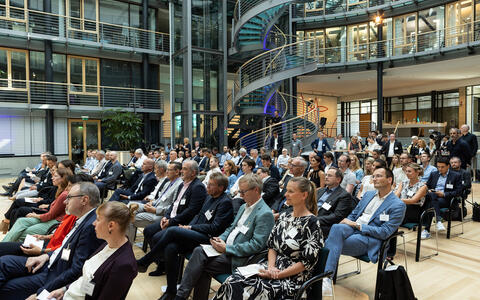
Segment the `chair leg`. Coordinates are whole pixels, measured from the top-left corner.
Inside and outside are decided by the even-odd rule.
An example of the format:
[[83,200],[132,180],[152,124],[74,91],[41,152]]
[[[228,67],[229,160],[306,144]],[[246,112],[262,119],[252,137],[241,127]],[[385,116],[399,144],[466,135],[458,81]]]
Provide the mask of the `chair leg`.
[[447,239],[450,239],[451,229],[452,214],[452,210],[450,207],[448,210],[449,219],[447,225]]
[[[419,225],[417,229],[417,241],[416,245],[415,260],[417,262],[419,262],[420,257],[421,245],[421,240],[422,224],[422,220],[420,220]],[[406,247],[406,245],[403,246]]]
[[404,250],[404,254],[405,268],[408,273],[407,257],[406,244],[405,237],[406,236],[402,235]]

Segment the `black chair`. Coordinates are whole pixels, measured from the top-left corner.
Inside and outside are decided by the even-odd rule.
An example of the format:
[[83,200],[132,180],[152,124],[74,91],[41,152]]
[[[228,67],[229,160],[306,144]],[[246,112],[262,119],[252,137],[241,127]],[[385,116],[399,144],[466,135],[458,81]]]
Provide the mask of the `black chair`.
[[438,232],[436,229],[435,231],[436,248],[437,247],[436,253],[420,258],[421,242],[421,237],[422,227],[425,223],[426,220],[429,220],[428,217],[431,214],[436,220],[436,215],[435,210],[430,204],[430,199],[427,197],[423,206],[425,208],[419,217],[419,221],[414,223],[405,223],[399,226],[405,228],[415,231],[416,229],[417,231],[416,245],[415,260],[417,262],[438,255]]
[[306,281],[300,288],[297,292],[294,298],[296,300],[301,300],[303,295],[305,292],[308,300],[322,300],[322,286],[324,278],[329,277],[333,275],[333,271],[325,272],[324,271],[329,252],[327,248],[323,247],[320,251],[318,260],[315,266],[314,270],[313,277]]
[[464,233],[464,220],[463,211],[466,209],[465,206],[462,196],[458,196],[451,199],[450,206],[447,208],[442,208],[439,210],[447,216],[447,239],[450,239],[451,235],[453,212],[457,209],[459,204],[460,204],[460,209],[461,209],[460,213],[461,223],[454,226],[453,227],[460,225],[461,225],[462,228],[461,233],[456,234],[456,235],[460,235]]

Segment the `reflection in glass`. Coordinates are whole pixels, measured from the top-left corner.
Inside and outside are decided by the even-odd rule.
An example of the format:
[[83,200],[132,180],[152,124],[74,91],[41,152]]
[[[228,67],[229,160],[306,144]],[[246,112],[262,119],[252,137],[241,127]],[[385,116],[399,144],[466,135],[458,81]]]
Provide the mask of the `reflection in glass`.
[[26,52],[23,52],[11,51],[11,71],[12,87],[15,88],[26,88],[26,69],[27,61]]
[[77,164],[83,165],[84,152],[84,148],[83,131],[84,130],[83,126],[83,122],[71,122],[70,127],[70,133],[71,150],[72,160]]
[[443,42],[444,14],[444,6],[441,6],[418,12],[418,51],[428,51],[439,48],[442,40]]
[[394,18],[394,55],[411,54],[415,52],[416,38],[416,14],[407,15]]
[[7,54],[7,50],[1,49],[0,50],[0,87],[7,87],[8,85],[8,80],[7,82],[8,76],[8,69]]
[[83,76],[82,65],[82,59],[73,57],[70,57],[70,91],[73,92],[82,92],[83,90],[83,86],[82,88],[83,83],[82,74]]
[[88,92],[96,93],[97,91],[97,61],[95,60],[91,60],[85,59],[85,82],[86,88],[85,86],[85,91]]
[[335,27],[326,29],[325,53],[326,59],[326,63],[331,63],[340,62],[344,61],[344,58],[346,42],[345,33],[346,29],[343,25],[343,27]]
[[89,149],[99,149],[98,140],[98,123],[94,122],[86,122],[86,148]]

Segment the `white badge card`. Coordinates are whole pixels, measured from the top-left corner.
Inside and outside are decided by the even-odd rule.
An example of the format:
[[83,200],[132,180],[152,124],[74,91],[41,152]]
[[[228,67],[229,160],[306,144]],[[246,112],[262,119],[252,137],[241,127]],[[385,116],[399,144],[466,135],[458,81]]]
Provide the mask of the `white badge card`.
[[326,210],[328,210],[326,211],[330,210],[331,206],[329,203],[324,202],[321,207]]
[[72,251],[68,248],[66,248],[62,250],[61,259],[65,261],[68,261],[70,256],[70,251]]
[[166,200],[166,196],[165,195],[161,197],[160,201],[164,202]]
[[210,221],[210,220],[212,217],[212,212],[209,210],[208,209],[205,213],[205,216],[208,221]]
[[380,214],[380,221],[387,222],[389,221],[389,215],[388,215],[384,213]]
[[86,294],[92,297],[95,285],[89,281],[85,279],[85,280],[82,281],[81,287],[81,291]]
[[446,188],[449,189],[453,189],[453,184],[446,184]]
[[244,225],[242,225],[239,230],[242,234],[246,234],[248,232],[249,228],[248,226]]
[[180,204],[181,205],[185,205],[186,201],[186,198],[182,198],[184,199],[181,199]]

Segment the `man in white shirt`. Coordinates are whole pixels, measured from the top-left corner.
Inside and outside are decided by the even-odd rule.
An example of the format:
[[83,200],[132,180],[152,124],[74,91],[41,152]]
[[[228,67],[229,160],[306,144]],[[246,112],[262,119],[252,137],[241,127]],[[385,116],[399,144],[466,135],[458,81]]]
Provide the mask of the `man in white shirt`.
[[338,166],[341,171],[342,171],[343,175],[343,179],[340,185],[341,187],[351,194],[353,192],[354,186],[356,183],[356,177],[355,175],[349,168],[351,161],[349,156],[344,154],[343,154],[339,157],[338,162]]
[[397,141],[394,133],[391,133],[389,137],[389,141],[384,144],[382,148],[382,153],[386,156],[387,162],[387,166],[390,166],[394,154],[398,154],[400,155],[403,151],[402,145],[400,141]]
[[406,170],[407,165],[412,162],[411,156],[410,155],[406,153],[402,153],[400,156],[400,163],[401,167],[397,168],[396,167],[393,171],[395,182],[395,186],[408,179],[405,172]]
[[139,148],[135,150],[135,156],[137,159],[133,165],[136,169],[141,169],[143,164],[144,160],[148,158],[145,154],[144,156],[143,150]]
[[204,180],[202,182],[206,187],[210,179],[211,174],[215,172],[222,173],[219,167],[219,161],[217,157],[216,156],[212,156],[209,161],[210,169],[207,173]]
[[105,158],[105,152],[102,150],[98,150],[96,154],[96,158],[98,162],[93,170],[91,171],[90,175],[92,175],[94,177],[98,175],[100,173],[107,162],[107,161]]

